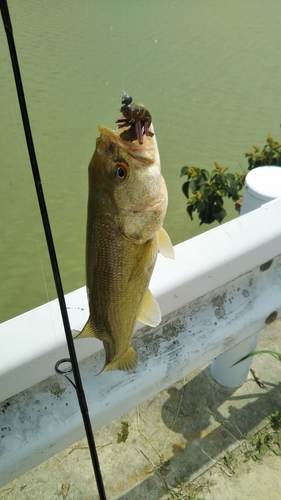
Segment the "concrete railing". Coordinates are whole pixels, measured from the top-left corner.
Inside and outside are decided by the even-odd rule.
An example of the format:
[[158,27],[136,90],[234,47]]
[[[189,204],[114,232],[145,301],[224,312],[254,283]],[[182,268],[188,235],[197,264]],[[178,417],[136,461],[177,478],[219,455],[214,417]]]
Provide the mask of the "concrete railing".
[[[234,362],[255,348],[259,333],[266,323],[281,315],[281,199],[277,199],[252,212],[176,246],[176,260],[172,261],[159,255],[150,288],[160,304],[163,322],[155,329],[138,325],[132,342],[139,353],[139,366],[133,373],[109,372],[96,376],[103,365],[104,354],[102,343],[94,339],[79,340],[75,343],[91,420],[94,431],[174,383],[207,362],[213,361],[212,374],[221,384],[239,386],[246,378],[250,362],[246,361],[232,368]],[[85,434],[74,387],[63,377],[54,373],[54,365],[60,358],[69,357],[57,300],[47,304],[0,325],[0,407],[1,446],[0,451],[0,485],[4,484],[76,441]],[[85,287],[65,296],[72,329],[80,330],[88,317],[88,309]]]

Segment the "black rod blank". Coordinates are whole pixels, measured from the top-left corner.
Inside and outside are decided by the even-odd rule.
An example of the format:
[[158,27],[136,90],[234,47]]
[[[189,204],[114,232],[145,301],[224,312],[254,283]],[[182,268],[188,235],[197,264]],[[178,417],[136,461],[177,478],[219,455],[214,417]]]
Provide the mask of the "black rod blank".
[[59,303],[70,357],[72,366],[73,374],[76,386],[76,390],[88,442],[99,495],[101,500],[106,500],[106,496],[101,472],[92,429],[86,400],[84,392],[70,326],[64,295],[51,229],[40,176],[32,135],[21,77],[13,33],[12,25],[6,0],[0,0],[0,5],[3,22],[6,33],[14,76],[25,135],[35,186],[47,243]]

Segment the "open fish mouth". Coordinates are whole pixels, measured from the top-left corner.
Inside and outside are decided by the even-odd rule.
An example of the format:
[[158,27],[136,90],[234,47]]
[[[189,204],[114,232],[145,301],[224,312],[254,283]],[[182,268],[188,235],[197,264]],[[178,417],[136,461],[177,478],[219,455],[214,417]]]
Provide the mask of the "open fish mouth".
[[[136,160],[144,164],[150,165],[156,162],[160,164],[160,161],[157,144],[156,137],[144,136],[143,144],[139,144],[138,140],[132,141],[127,141],[123,140],[120,136],[120,128],[116,131],[104,125],[100,125],[98,129],[100,133],[99,141],[107,142],[112,141],[116,143],[131,156]],[[153,126],[151,123],[150,129],[153,131]]]

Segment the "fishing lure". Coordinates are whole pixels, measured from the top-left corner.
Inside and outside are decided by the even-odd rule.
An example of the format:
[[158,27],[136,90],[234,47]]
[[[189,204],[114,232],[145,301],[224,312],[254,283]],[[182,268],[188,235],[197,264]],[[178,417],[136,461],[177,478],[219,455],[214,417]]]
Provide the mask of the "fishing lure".
[[133,141],[137,139],[141,145],[143,142],[142,136],[144,135],[152,137],[154,135],[149,129],[152,122],[152,118],[150,113],[144,106],[138,105],[132,105],[133,98],[128,94],[124,93],[121,101],[122,105],[120,111],[123,115],[123,118],[118,119],[115,123],[118,123],[118,128],[130,127],[120,134],[121,138],[126,141]]

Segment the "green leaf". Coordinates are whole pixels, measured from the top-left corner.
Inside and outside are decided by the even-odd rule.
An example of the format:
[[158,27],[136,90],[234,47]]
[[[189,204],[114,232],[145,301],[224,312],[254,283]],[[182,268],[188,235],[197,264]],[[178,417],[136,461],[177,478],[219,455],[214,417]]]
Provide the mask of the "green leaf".
[[217,220],[220,224],[225,217],[226,215],[226,212],[224,208],[222,208],[221,211],[214,216],[215,220]]
[[264,443],[266,438],[266,434],[264,433],[262,433],[259,438],[261,444],[263,444]]
[[184,183],[182,187],[182,190],[184,194],[188,199],[189,195],[189,181],[188,181]]
[[192,216],[193,212],[193,207],[192,205],[188,205],[186,209],[187,212],[191,220],[193,220],[193,214]]
[[201,220],[200,225],[204,224],[202,223],[211,224],[215,220],[210,209],[206,206],[206,209],[202,210],[198,215],[200,222]]
[[206,190],[206,186],[205,182],[200,185],[200,189],[199,189],[202,194],[206,194],[204,193],[208,190]]
[[227,173],[225,176],[227,180],[231,183],[235,181],[235,175],[231,173]]
[[251,442],[252,445],[255,446],[258,444],[259,440],[260,439],[256,437],[252,439]]
[[194,182],[193,178],[190,182],[190,189],[193,194],[197,191],[197,184],[195,180]]
[[209,173],[207,171],[203,170],[201,170],[201,174],[198,180],[198,183],[200,187],[203,184],[205,184],[206,180],[210,179],[209,178]]
[[204,201],[206,200],[202,200],[198,202],[196,208],[197,208],[197,212],[199,213],[205,210],[206,210],[207,206],[206,202]]
[[189,168],[188,166],[184,166],[183,168],[182,166],[180,177],[184,176],[185,174],[186,176]]
[[265,354],[270,354],[274,357],[276,357],[280,362],[281,360],[281,353],[278,353],[274,351],[268,350],[263,350],[259,351],[254,351],[245,356],[232,365],[233,366],[234,366],[239,363],[247,359],[252,356],[256,355]]
[[263,455],[264,455],[266,454],[268,450],[268,446],[266,444],[262,444],[260,447],[260,448],[259,452]]
[[194,207],[193,210],[197,209],[196,208],[196,204],[197,206],[198,201],[197,197],[194,195],[188,199],[188,206],[190,206]]

